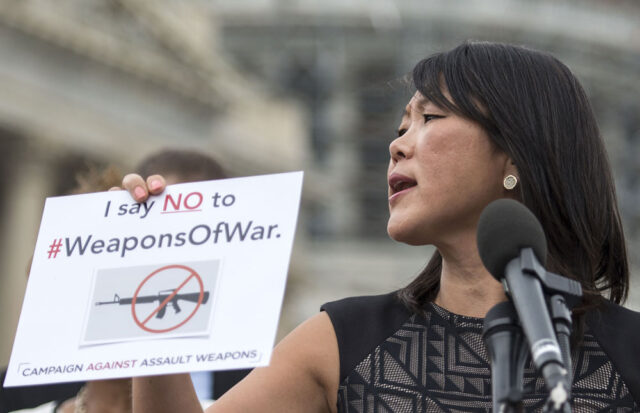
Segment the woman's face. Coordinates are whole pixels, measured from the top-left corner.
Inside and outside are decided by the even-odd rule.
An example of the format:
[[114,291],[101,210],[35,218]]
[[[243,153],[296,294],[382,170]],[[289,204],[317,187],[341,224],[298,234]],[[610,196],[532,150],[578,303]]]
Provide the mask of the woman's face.
[[390,217],[388,223],[388,233],[395,240],[413,245],[433,244],[439,247],[460,241],[460,236],[474,237],[480,213],[489,202],[504,196],[502,182],[509,159],[507,155],[492,144],[487,134],[478,124],[439,107],[428,101],[417,92],[408,103],[398,131],[398,136],[390,145],[390,162],[388,172],[388,185]]

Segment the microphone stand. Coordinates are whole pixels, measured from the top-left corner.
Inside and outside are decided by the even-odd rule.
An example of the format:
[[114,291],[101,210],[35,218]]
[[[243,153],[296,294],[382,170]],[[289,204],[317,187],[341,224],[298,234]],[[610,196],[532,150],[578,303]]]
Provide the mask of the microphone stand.
[[523,392],[523,376],[525,364],[529,356],[527,344],[514,307],[510,301],[506,301],[497,304],[489,310],[484,320],[482,337],[487,346],[491,365],[491,374],[493,411],[502,413],[523,412],[522,398]]
[[564,404],[556,405],[553,400],[553,395],[550,396],[545,405],[543,412],[556,412],[571,413],[571,408],[568,401],[571,399],[571,387],[573,380],[573,374],[570,345],[570,339],[572,328],[572,321],[570,309],[565,300],[565,297],[561,294],[554,294],[549,301],[550,313],[559,346],[561,350],[561,355],[566,371],[566,378],[569,385],[568,390],[567,400]]
[[[568,303],[569,300],[572,308],[582,295],[581,285],[576,281],[547,271],[537,260],[531,248],[524,248],[520,254],[519,260],[514,260],[508,266],[504,284],[506,292],[510,295],[508,279],[510,275],[520,274],[525,277],[536,277],[539,282],[539,287],[534,283],[528,284],[533,288],[542,288],[545,297],[552,296],[547,305],[552,313],[547,315],[553,322],[553,328],[557,341],[557,345],[560,349],[560,362],[549,360],[543,360],[538,366],[545,380],[550,395],[542,412],[571,412],[570,399],[570,394],[572,382],[572,375],[570,351],[571,315]],[[520,301],[522,308],[518,308],[519,316],[530,316],[524,307],[524,303]],[[527,291],[518,291],[522,296],[526,296]],[[532,356],[536,362],[536,357]]]
[[567,376],[569,383],[573,383],[573,374],[570,345],[570,340],[572,329],[572,322],[571,313],[563,295],[559,294],[554,294],[550,300],[550,312],[556,335],[561,351],[562,358],[566,369],[567,369]]

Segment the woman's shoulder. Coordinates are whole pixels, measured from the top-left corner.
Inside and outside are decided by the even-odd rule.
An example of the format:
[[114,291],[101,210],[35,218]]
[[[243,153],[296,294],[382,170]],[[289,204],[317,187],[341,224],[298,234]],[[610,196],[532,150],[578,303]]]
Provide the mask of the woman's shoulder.
[[640,328],[635,328],[640,326],[640,312],[635,311],[609,301],[605,301],[602,305],[587,312],[586,321],[589,328],[595,336],[602,336],[603,339],[617,340],[622,338],[632,342],[635,346],[640,345]]
[[327,313],[333,326],[338,343],[340,359],[340,381],[365,357],[381,343],[398,330],[412,314],[400,300],[395,292],[379,295],[350,297],[327,303],[321,306],[321,310]]
[[382,312],[392,310],[392,311],[407,312],[407,310],[398,297],[397,291],[395,291],[390,293],[377,295],[353,296],[325,303],[321,306],[321,310],[329,312],[340,311],[360,312],[378,311]]
[[400,300],[396,292],[388,293],[389,294],[350,297],[326,303],[321,306],[321,311],[325,311],[329,315],[339,342],[341,337],[350,336],[382,336],[386,338],[391,334],[410,317],[412,313]]
[[640,313],[608,301],[599,307],[588,312],[586,318],[588,330],[594,337],[620,373],[636,401],[640,401],[640,354],[638,350],[640,346]]

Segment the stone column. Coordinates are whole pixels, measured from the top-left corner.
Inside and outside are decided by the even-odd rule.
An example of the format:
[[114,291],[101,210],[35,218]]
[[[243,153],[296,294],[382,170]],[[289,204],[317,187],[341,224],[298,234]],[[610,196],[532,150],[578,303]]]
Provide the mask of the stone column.
[[6,154],[4,161],[11,163],[11,176],[4,180],[7,186],[4,191],[5,212],[1,218],[3,230],[0,235],[0,324],[2,333],[0,337],[0,364],[7,365],[10,355],[21,309],[27,281],[27,276],[36,240],[45,197],[50,191],[51,180],[54,175],[48,163],[43,160],[44,156],[35,156],[29,151],[18,151],[18,153]]

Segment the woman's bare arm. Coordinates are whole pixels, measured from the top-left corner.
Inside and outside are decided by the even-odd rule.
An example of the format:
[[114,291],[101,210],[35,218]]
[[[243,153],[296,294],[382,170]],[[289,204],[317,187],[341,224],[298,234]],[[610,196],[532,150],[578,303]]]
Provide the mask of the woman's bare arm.
[[132,405],[134,413],[151,412],[161,412],[202,413],[202,409],[197,397],[189,373],[182,374],[155,376],[146,376],[133,378],[132,387]]
[[[303,323],[278,344],[274,350],[269,366],[255,369],[243,380],[207,409],[207,413],[264,412],[284,413],[289,412],[335,412],[339,377],[339,359],[337,341],[330,319],[326,313],[320,313]],[[159,376],[133,378],[133,413],[151,412],[158,413],[166,412],[201,413],[202,411],[188,374]]]
[[269,366],[255,369],[245,378],[208,409],[206,413],[237,412],[318,412],[335,412],[336,408],[339,379],[339,358],[337,341],[332,324],[327,314],[323,312],[307,320],[281,341],[274,350]]

